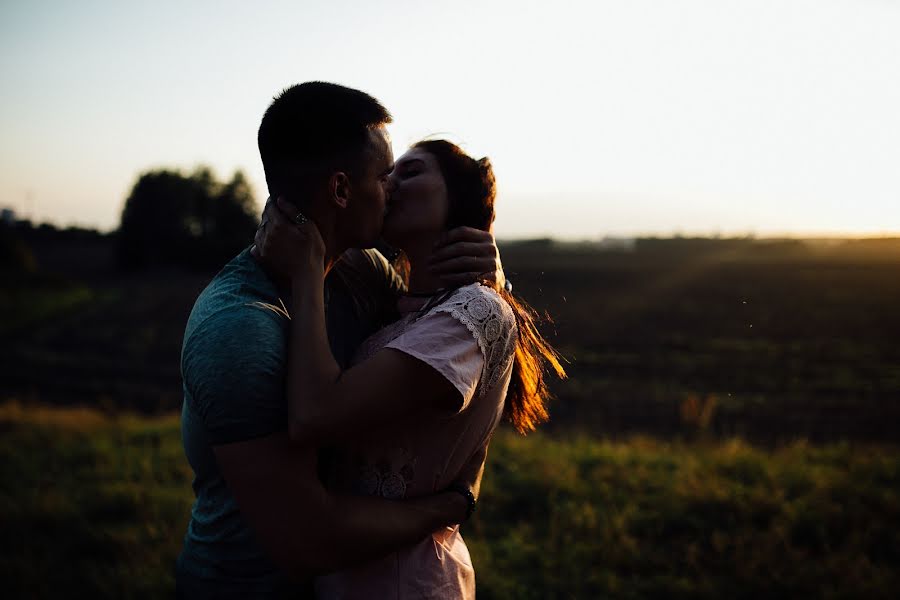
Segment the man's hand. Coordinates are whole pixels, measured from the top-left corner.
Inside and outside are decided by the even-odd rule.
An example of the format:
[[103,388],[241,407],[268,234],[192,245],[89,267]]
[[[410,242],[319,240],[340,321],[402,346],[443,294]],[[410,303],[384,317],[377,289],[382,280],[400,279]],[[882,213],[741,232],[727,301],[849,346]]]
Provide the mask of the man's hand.
[[[480,488],[486,460],[488,445],[486,444],[466,463],[458,474],[451,487],[457,486],[467,489],[472,492],[477,502],[480,492]],[[449,523],[454,525],[463,523],[471,516],[469,502],[464,495],[455,489],[451,489],[428,498],[437,501],[443,496],[450,496],[448,504],[442,509]],[[442,530],[443,535],[447,535],[452,529],[451,525]]]
[[316,477],[316,455],[314,450],[291,442],[285,433],[275,433],[265,437],[214,446],[213,451],[228,488],[233,492],[242,516],[253,531],[265,552],[288,574],[298,579],[370,560],[414,543],[443,527],[464,521],[468,506],[464,497],[457,492],[445,491],[419,498],[396,501],[380,498],[329,494]]
[[438,242],[429,261],[431,272],[441,278],[444,283],[454,286],[463,285],[479,281],[489,281],[499,290],[505,285],[505,279],[496,242],[492,233],[469,227],[458,227],[444,234]]
[[455,483],[463,485],[472,491],[477,500],[479,496],[481,483],[485,466],[488,447],[486,443],[467,463],[462,469],[456,478]]

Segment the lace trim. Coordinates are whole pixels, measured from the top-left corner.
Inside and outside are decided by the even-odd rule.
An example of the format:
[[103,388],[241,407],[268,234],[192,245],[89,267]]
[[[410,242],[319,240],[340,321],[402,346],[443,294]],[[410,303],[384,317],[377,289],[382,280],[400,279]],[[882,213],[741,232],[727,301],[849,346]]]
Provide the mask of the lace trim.
[[496,384],[513,359],[517,334],[515,315],[508,303],[494,290],[479,284],[473,284],[459,289],[447,300],[429,311],[431,313],[448,313],[462,323],[470,331],[477,342],[484,357],[484,365],[477,395],[481,396]]

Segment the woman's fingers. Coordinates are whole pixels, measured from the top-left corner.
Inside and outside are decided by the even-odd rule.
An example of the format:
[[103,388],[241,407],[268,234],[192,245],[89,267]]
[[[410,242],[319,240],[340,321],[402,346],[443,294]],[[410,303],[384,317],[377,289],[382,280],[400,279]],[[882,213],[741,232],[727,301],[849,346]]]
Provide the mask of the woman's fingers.
[[264,222],[262,222],[259,228],[256,230],[254,238],[254,244],[257,248],[257,252],[262,253],[263,251],[265,235],[266,235],[265,231]]
[[272,220],[273,214],[278,212],[276,203],[274,198],[270,196],[267,200],[262,214],[261,221],[261,226],[265,226],[262,224],[267,224]]
[[276,257],[286,249],[299,243],[301,235],[282,213],[274,202],[265,209],[261,225],[255,235],[255,243],[263,257]]
[[297,223],[298,217],[302,215],[301,211],[292,203],[282,196],[278,196],[276,203],[280,213],[288,220],[293,223]]
[[279,227],[283,227],[291,224],[290,217],[286,214],[285,210],[281,208],[281,202],[280,199],[273,204],[271,208],[271,220],[273,224]]
[[262,234],[264,237],[273,235],[279,238],[285,235],[290,236],[293,231],[297,229],[294,220],[299,211],[289,202],[280,197],[276,201],[268,201],[263,213],[260,229],[257,233],[257,238]]
[[296,273],[312,266],[321,265],[325,252],[325,244],[315,223],[299,212],[293,204],[280,197],[266,207],[261,225],[255,236],[255,243],[258,249],[256,253],[264,258],[279,271],[288,274]]
[[490,256],[458,256],[442,260],[428,266],[430,272],[440,278],[445,285],[464,285],[478,281],[485,281],[490,282],[496,287],[502,275],[502,270],[498,258]]

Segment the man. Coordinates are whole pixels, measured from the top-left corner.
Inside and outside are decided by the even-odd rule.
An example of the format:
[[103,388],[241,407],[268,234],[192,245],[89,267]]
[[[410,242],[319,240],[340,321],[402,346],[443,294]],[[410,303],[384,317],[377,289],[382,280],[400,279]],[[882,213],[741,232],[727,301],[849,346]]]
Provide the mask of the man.
[[[185,453],[195,473],[194,487],[196,499],[176,571],[179,597],[273,598],[307,593],[310,575],[384,554],[419,539],[442,526],[460,522],[468,512],[470,499],[454,490],[427,498],[395,502],[374,498],[329,495],[318,480],[316,449],[290,444],[287,432],[287,409],[282,390],[290,319],[285,308],[287,282],[247,249],[222,269],[196,301],[185,331],[182,354],[184,389],[182,430]],[[379,235],[394,157],[384,127],[392,118],[380,103],[363,92],[332,84],[313,82],[291,87],[274,100],[262,120],[258,142],[271,198],[283,196],[334,232],[330,257],[341,256],[326,282],[329,338],[336,357],[345,365],[360,342],[392,318],[394,298],[403,284],[381,255],[369,248]],[[471,271],[496,271],[496,250],[492,238],[474,230],[451,232],[460,243],[444,249],[445,269],[464,262]],[[476,484],[481,464],[472,467],[469,485]],[[460,261],[461,251],[472,256]]]

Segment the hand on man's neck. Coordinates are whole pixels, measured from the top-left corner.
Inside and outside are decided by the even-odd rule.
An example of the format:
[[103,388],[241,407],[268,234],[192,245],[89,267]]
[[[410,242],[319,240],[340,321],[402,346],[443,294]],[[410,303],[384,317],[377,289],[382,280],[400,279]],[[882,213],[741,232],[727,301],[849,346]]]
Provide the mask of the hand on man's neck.
[[[327,275],[347,248],[341,240],[337,231],[335,214],[317,214],[311,209],[305,213],[316,225],[325,245],[325,254],[323,262],[323,273]],[[265,257],[261,256],[254,245],[251,249],[251,254],[270,280],[274,283],[280,297],[289,297],[292,285],[291,276],[275,268]]]

